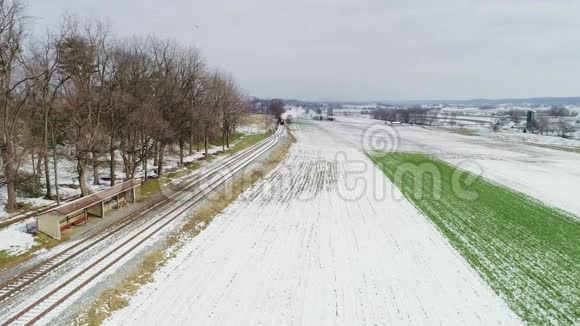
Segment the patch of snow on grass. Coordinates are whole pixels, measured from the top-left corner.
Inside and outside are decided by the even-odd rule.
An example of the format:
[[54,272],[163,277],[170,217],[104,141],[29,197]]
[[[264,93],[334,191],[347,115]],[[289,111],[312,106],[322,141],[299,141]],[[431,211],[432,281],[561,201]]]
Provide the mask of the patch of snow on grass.
[[18,255],[23,253],[30,249],[35,243],[34,237],[30,234],[26,233],[26,221],[13,224],[5,228],[0,230],[0,251],[4,251],[11,255]]
[[240,126],[236,128],[236,131],[249,135],[257,134],[261,134],[265,133],[265,128],[264,124],[251,124],[253,125],[248,125]]

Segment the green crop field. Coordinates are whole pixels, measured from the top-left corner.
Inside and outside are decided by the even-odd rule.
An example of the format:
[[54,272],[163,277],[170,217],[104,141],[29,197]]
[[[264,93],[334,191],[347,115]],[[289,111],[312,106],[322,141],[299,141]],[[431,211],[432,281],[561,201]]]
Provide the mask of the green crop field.
[[[451,165],[423,154],[395,153],[370,153],[369,157],[401,191],[405,197],[436,225],[453,246],[525,322],[536,325],[557,324],[578,325],[580,320],[580,222],[578,218],[557,209],[548,207],[533,198],[481,178],[473,180],[475,176],[464,171],[457,170]],[[464,195],[468,191],[471,197]]]

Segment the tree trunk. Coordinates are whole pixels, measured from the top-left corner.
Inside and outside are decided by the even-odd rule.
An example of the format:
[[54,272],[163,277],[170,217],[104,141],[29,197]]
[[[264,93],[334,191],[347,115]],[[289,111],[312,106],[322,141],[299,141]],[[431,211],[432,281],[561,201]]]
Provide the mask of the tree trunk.
[[80,157],[77,161],[77,168],[79,183],[81,191],[81,198],[90,194],[90,189],[88,186],[86,179],[86,172],[85,159],[81,158]]
[[196,132],[195,135],[196,151],[199,152],[200,150],[199,132]]
[[97,153],[93,152],[92,153],[92,157],[93,177],[93,184],[96,185],[100,185],[99,168],[98,156]]
[[193,122],[190,122],[190,130],[189,137],[190,135],[189,148],[189,155],[192,155],[193,153],[194,137],[194,133]]
[[35,181],[37,185],[37,189],[40,191],[41,186],[42,170],[42,158],[43,156],[41,152],[39,152],[38,155],[36,162],[36,179]]
[[9,213],[15,210],[19,207],[16,200],[16,182],[13,158],[12,145],[9,140],[1,149],[1,153],[2,159],[4,163],[4,172],[6,180],[7,192],[7,200],[6,209]]
[[136,152],[132,152],[132,153],[128,155],[127,159],[125,173],[126,171],[126,179],[129,180],[133,179],[138,165],[137,155]]
[[139,165],[136,157],[134,157],[134,159],[131,165],[131,170],[130,168],[129,173],[127,176],[127,180],[130,180],[134,179],[136,170],[137,170],[138,165]]
[[181,168],[184,164],[184,149],[185,143],[183,139],[180,139],[179,142],[179,165]]
[[46,191],[45,198],[51,200],[49,199],[53,199],[52,196],[52,187],[50,181],[50,174],[48,150],[47,150],[43,153],[44,159],[44,167],[45,179]]
[[230,133],[229,129],[227,130],[226,131],[226,144],[227,148],[230,148]]
[[36,188],[39,184],[39,179],[38,172],[36,168],[36,158],[34,148],[31,151],[31,162],[33,181],[34,185]]
[[163,172],[164,154],[165,145],[164,143],[160,143],[159,146],[158,151],[159,149],[159,154],[157,170],[157,174],[159,177],[161,176]]
[[207,127],[205,128],[204,137],[204,149],[205,155],[207,158],[208,154],[208,134]]
[[189,150],[189,155],[192,155],[193,153],[193,135],[190,135]]
[[115,167],[116,169],[116,157],[115,150],[114,141],[113,137],[111,137],[110,146],[110,185],[114,187],[116,180]]
[[115,110],[112,110],[112,113],[110,117],[111,119],[111,123],[112,129],[111,129],[109,149],[110,159],[109,167],[110,169],[110,185],[111,187],[115,185],[116,181],[116,177],[115,170],[116,166],[115,143],[114,144],[116,133],[116,123]]
[[147,180],[148,176],[148,173],[147,168],[148,170],[147,158],[143,158],[142,161],[144,177],[144,180]]
[[60,205],[59,184],[58,186],[58,168],[57,164],[58,160],[57,161],[56,147],[54,144],[52,149],[53,153],[53,159],[54,177],[55,193],[56,195],[57,205]]
[[126,180],[131,180],[132,178],[132,174],[133,168],[129,166],[128,165],[125,169],[125,176]]
[[45,180],[46,190],[45,199],[52,199],[52,192],[50,180],[49,156],[48,154],[49,150],[48,137],[48,110],[44,110],[43,133],[43,145],[44,147],[43,152],[44,166]]
[[159,143],[156,141],[155,140],[154,147],[153,164],[155,166],[159,165],[158,164],[158,162],[159,152],[158,154]]

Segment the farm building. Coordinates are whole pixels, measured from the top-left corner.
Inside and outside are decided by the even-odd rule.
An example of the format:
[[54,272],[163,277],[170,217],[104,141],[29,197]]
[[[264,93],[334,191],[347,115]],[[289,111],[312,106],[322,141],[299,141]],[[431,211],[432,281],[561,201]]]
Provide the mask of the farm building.
[[73,201],[38,216],[36,220],[38,231],[46,234],[55,239],[60,240],[62,231],[85,222],[92,216],[103,218],[106,212],[112,209],[122,207],[137,200],[139,187],[141,186],[141,181],[137,179],[133,179],[114,186],[110,188]]

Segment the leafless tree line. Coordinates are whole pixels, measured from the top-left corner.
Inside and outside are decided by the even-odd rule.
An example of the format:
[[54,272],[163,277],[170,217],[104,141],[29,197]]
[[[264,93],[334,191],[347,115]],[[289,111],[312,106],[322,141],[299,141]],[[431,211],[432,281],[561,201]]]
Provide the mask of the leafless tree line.
[[17,209],[16,187],[23,177],[18,170],[24,159],[32,159],[34,181],[44,190],[47,198],[59,197],[57,147],[65,145],[75,163],[82,195],[89,194],[88,175],[93,172],[93,182],[99,183],[99,169],[109,168],[112,186],[118,181],[115,164],[118,158],[123,162],[124,178],[133,178],[140,167],[146,172],[149,158],[157,167],[157,175],[162,174],[164,167],[164,154],[169,146],[178,146],[181,164],[186,153],[204,149],[206,154],[210,141],[220,141],[224,149],[230,145],[230,138],[247,103],[245,96],[230,75],[218,70],[210,69],[197,49],[184,47],[174,41],[151,37],[117,40],[107,25],[97,22],[82,24],[74,17],[65,17],[57,31],[49,32],[42,41],[32,40],[27,32],[28,20],[21,0],[0,0],[0,150],[2,162],[2,181],[8,189],[7,210]]
[[412,123],[430,125],[433,123],[433,119],[429,114],[429,109],[427,109],[416,106],[417,107],[401,108],[378,108],[372,111],[371,115],[374,119],[387,121],[391,122]]

